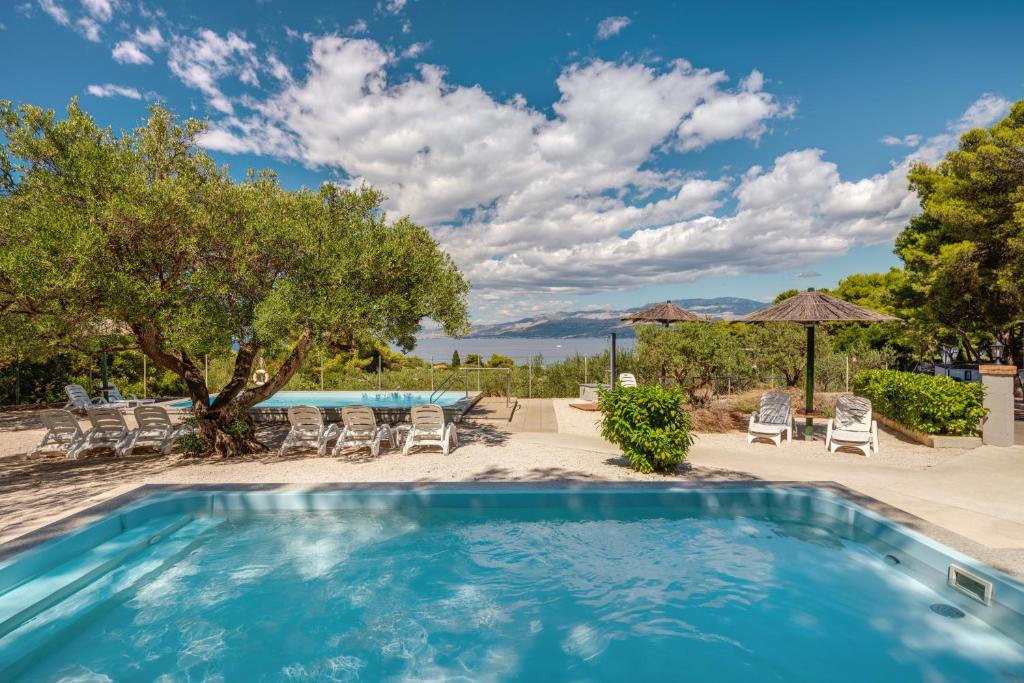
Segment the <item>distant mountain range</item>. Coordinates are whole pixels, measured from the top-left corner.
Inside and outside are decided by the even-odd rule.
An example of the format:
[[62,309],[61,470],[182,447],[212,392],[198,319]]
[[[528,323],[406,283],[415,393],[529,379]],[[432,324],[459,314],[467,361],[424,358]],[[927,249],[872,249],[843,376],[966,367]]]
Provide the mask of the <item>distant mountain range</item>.
[[[624,337],[635,336],[632,325],[621,322],[620,318],[629,313],[644,309],[654,304],[647,305],[623,310],[590,310],[561,312],[503,323],[474,326],[468,337],[556,338],[599,337],[615,331]],[[764,302],[736,297],[720,297],[707,299],[679,299],[672,302],[697,314],[710,316],[715,319],[729,320],[742,316],[764,306]]]

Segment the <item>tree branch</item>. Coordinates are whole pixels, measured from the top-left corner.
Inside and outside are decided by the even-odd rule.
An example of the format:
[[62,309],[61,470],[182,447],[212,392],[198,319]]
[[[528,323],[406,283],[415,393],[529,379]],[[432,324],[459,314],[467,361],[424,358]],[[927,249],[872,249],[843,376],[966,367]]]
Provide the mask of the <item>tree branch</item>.
[[238,394],[237,403],[245,409],[267,399],[285,386],[299,368],[304,360],[313,338],[311,330],[307,328],[302,332],[289,355],[281,366],[264,385],[248,389]]

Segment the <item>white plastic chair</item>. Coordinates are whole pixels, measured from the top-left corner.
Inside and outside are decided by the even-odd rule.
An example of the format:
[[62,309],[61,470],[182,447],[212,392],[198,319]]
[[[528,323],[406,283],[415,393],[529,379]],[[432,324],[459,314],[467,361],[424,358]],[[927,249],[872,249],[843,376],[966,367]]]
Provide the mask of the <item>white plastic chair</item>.
[[792,442],[793,419],[790,397],[786,392],[773,392],[764,393],[761,398],[758,411],[751,413],[748,425],[747,441],[748,445],[757,439],[766,439],[772,441],[777,447],[781,446],[782,436],[785,435],[787,443]]
[[288,409],[288,417],[291,428],[280,449],[280,455],[291,449],[303,447],[314,447],[321,456],[325,455],[327,442],[339,432],[336,424],[325,426],[322,413],[318,408],[310,406],[293,406]]
[[77,384],[73,384],[65,386],[65,391],[69,399],[63,408],[66,410],[73,410],[85,413],[97,406],[106,405],[107,403],[105,399],[101,397],[91,398],[83,387]]
[[369,447],[373,457],[378,457],[382,440],[386,439],[392,448],[397,446],[395,434],[387,424],[377,425],[374,412],[371,408],[364,406],[348,406],[342,408],[342,420],[344,425],[332,454],[336,456],[344,449],[353,446]]
[[872,403],[867,399],[855,396],[843,396],[838,399],[836,406],[836,417],[828,420],[826,436],[826,448],[832,453],[843,447],[853,448],[861,451],[866,457],[870,457],[870,451],[879,452],[879,443],[877,422],[872,419]]
[[167,411],[163,407],[147,405],[134,408],[134,414],[138,427],[132,433],[122,450],[122,455],[129,455],[139,448],[154,448],[164,455],[170,454],[173,449],[176,439],[181,435],[194,429],[188,425],[174,426]]
[[71,412],[61,409],[51,409],[40,412],[40,418],[47,430],[41,440],[28,454],[33,455],[43,452],[59,452],[68,455],[74,451],[85,437],[77,419]]
[[620,387],[637,387],[638,385],[637,381],[634,374],[630,373],[621,373],[618,379]]
[[418,446],[439,446],[445,455],[449,454],[452,447],[457,447],[457,431],[454,423],[446,422],[443,408],[436,404],[418,404],[411,409],[411,426],[405,439],[403,454],[408,455],[412,448]]
[[76,458],[89,451],[100,449],[111,449],[116,456],[121,456],[123,452],[123,447],[132,436],[132,432],[128,427],[121,412],[117,408],[106,406],[92,408],[88,413],[91,428],[77,448],[69,453],[69,457]]

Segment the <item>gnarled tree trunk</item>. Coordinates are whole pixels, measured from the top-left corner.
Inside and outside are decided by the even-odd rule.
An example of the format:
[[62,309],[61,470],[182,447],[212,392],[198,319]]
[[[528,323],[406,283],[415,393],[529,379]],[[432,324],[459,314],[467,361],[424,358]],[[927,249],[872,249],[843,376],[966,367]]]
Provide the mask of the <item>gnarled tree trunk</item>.
[[263,386],[247,387],[253,364],[260,350],[258,344],[240,343],[231,379],[212,400],[202,370],[183,351],[168,351],[163,348],[162,336],[158,329],[135,326],[133,330],[143,351],[151,360],[181,377],[186,385],[193,403],[193,413],[202,442],[202,454],[229,457],[265,450],[266,446],[255,438],[255,424],[250,413],[252,406],[267,399],[285,386],[301,366],[312,340],[312,333],[307,329],[302,332],[285,361]]

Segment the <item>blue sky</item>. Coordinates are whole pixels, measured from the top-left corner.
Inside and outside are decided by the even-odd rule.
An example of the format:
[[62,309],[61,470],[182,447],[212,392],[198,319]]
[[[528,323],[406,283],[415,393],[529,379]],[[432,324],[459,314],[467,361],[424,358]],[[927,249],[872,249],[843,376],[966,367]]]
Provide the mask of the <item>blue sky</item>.
[[786,287],[830,286],[848,273],[881,270],[896,264],[891,240],[916,208],[904,178],[911,160],[936,161],[965,128],[994,123],[1024,91],[1023,6],[1012,2],[944,3],[677,2],[487,3],[422,0],[336,3],[275,0],[140,2],[125,0],[17,0],[0,8],[0,53],[8,67],[0,76],[0,97],[61,109],[73,95],[102,123],[121,129],[137,124],[147,102],[157,98],[182,115],[208,117],[212,127],[203,144],[239,176],[250,166],[275,168],[290,187],[330,182],[375,184],[389,195],[387,209],[429,226],[473,281],[473,314],[481,323],[565,309],[636,305],[659,299],[732,295],[767,300]]

